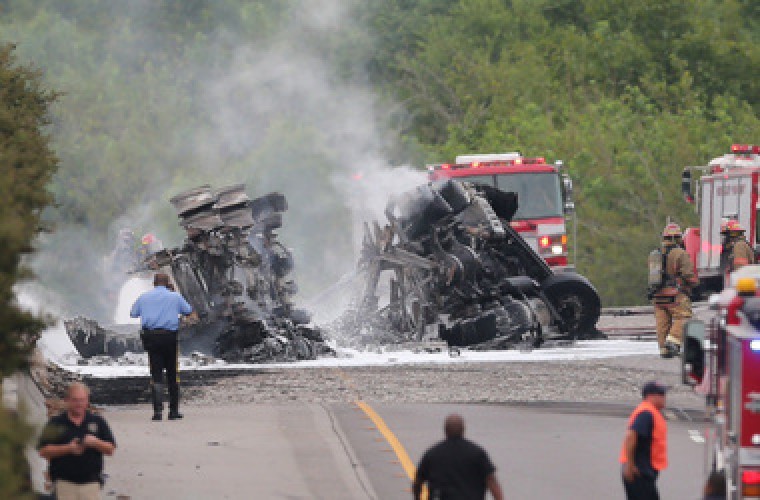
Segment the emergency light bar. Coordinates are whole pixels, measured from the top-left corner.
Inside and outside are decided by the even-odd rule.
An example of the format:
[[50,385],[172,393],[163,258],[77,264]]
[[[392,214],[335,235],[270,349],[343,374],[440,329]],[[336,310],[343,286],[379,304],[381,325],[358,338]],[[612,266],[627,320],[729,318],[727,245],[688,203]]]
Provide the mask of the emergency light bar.
[[733,144],[731,147],[731,152],[733,153],[756,154],[760,154],[760,146],[756,145],[738,144]]
[[453,164],[449,163],[427,165],[428,171],[439,170],[461,169],[472,168],[501,167],[519,165],[543,165],[547,163],[544,157],[526,158],[518,157],[513,159],[509,160],[472,161],[474,162],[462,163],[458,162]]
[[515,160],[521,157],[520,152],[509,152],[507,153],[483,154],[464,155],[460,155],[455,158],[455,164],[464,164],[478,162],[506,161]]

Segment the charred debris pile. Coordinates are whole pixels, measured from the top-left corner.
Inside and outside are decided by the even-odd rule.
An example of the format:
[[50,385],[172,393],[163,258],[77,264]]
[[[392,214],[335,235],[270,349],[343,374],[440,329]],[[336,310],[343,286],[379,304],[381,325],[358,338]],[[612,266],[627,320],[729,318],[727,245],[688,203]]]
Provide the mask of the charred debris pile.
[[[179,248],[162,249],[145,257],[136,271],[166,271],[201,319],[194,324],[181,324],[180,329],[180,350],[182,355],[209,356],[231,362],[290,361],[315,358],[319,355],[333,353],[326,343],[322,330],[310,325],[311,313],[294,306],[293,299],[298,287],[290,277],[294,263],[290,251],[279,241],[275,231],[282,226],[283,213],[288,209],[286,199],[282,194],[272,193],[250,200],[241,184],[214,190],[206,185],[176,195],[170,200],[187,235]],[[66,331],[82,357],[105,356],[117,357],[129,352],[142,352],[137,325],[105,327],[92,320],[80,317],[65,321]]]
[[389,201],[385,210],[387,224],[366,224],[359,266],[362,278],[362,290],[353,307],[338,319],[334,328],[355,344],[422,343],[432,340],[443,340],[450,347],[466,346],[475,349],[533,348],[553,339],[595,338],[600,335],[595,326],[601,311],[600,297],[586,278],[572,271],[554,272],[508,223],[517,210],[517,196],[489,186],[464,183],[449,179],[420,186]]
[[[465,183],[450,179],[426,184],[390,199],[385,209],[386,223],[366,224],[351,306],[327,328],[338,345],[351,347],[426,346],[481,349],[535,348],[550,340],[600,337],[595,327],[601,311],[600,297],[588,279],[572,271],[554,272],[509,224],[517,209],[517,195],[488,186]],[[179,291],[199,314],[200,322],[180,326],[180,346],[182,355],[207,356],[231,362],[292,361],[333,354],[323,330],[311,324],[311,313],[293,306],[297,288],[290,276],[293,266],[292,254],[280,243],[274,230],[280,228],[287,205],[284,195],[273,193],[252,200],[245,194],[243,184],[215,190],[206,185],[174,196],[171,201],[187,234],[181,247],[156,251],[142,260],[141,270],[168,270]],[[83,357],[117,356],[142,350],[136,325],[105,327],[84,317],[65,321],[68,334]]]

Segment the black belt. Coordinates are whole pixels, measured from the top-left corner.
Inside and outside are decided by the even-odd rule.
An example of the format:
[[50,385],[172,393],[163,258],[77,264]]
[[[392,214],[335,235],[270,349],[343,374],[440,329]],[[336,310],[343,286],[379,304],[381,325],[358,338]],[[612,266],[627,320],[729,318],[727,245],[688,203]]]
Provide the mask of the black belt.
[[177,333],[177,330],[162,329],[160,328],[156,329],[146,328],[142,328],[143,332],[148,333]]

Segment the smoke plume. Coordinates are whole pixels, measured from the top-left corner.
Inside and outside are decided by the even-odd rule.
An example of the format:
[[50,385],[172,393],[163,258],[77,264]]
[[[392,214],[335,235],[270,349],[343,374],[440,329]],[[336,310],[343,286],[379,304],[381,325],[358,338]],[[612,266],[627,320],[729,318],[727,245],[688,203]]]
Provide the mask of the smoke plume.
[[[40,252],[34,264],[42,284],[63,292],[67,310],[109,320],[116,306],[114,293],[102,294],[102,286],[108,279],[107,258],[121,227],[156,234],[168,248],[181,244],[182,232],[168,200],[173,194],[207,183],[217,187],[244,182],[251,199],[276,190],[286,195],[289,205],[279,237],[294,253],[302,300],[315,295],[354,268],[362,221],[382,218],[382,209],[388,196],[425,181],[424,174],[410,167],[394,167],[386,157],[398,138],[387,126],[388,103],[378,100],[364,71],[365,58],[371,51],[371,40],[364,36],[364,46],[352,47],[352,40],[366,31],[354,13],[359,3],[341,0],[301,0],[290,2],[273,20],[245,23],[246,1],[231,13],[209,3],[205,31],[194,36],[167,33],[168,13],[158,7],[172,2],[111,2],[99,6],[99,13],[47,6],[53,27],[39,47],[19,29],[13,33],[21,53],[41,65],[48,61],[51,86],[66,93],[59,105],[53,136],[62,161],[54,192],[62,195],[63,208],[73,213],[81,206],[83,224],[61,212],[50,214],[58,229],[40,241]],[[117,87],[140,95],[126,112],[123,106],[97,108],[98,116],[87,116],[88,104]],[[110,160],[122,170],[99,176],[96,189],[87,186],[92,176],[81,169],[82,163],[103,169]],[[65,48],[69,40],[98,40],[98,56]],[[63,78],[67,68],[81,68],[81,81]],[[86,188],[104,202],[81,203]],[[83,128],[88,121],[102,125],[96,134]],[[100,26],[82,21],[90,17],[113,24]],[[120,208],[107,205],[114,198],[125,199]],[[90,140],[96,145],[89,150],[80,143]],[[137,186],[126,197],[124,185]],[[120,151],[118,140],[133,146]],[[47,56],[42,47],[59,51]],[[191,15],[189,6],[177,15]]]

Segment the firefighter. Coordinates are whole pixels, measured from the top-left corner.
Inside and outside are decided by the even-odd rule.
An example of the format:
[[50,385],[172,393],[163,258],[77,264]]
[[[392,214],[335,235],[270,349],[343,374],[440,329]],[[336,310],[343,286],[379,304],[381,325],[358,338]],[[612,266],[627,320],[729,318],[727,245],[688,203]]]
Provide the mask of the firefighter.
[[[721,225],[721,234],[723,235],[722,248],[720,258],[720,264],[724,277],[728,277],[733,272],[745,265],[751,264],[755,264],[755,254],[744,236],[745,230],[737,220],[726,220]],[[723,282],[727,284],[728,280]]]
[[155,269],[155,264],[147,261],[151,255],[164,249],[164,246],[161,240],[156,237],[153,233],[145,233],[140,240],[140,246],[138,250],[138,261],[141,268]]
[[692,290],[698,283],[689,255],[682,247],[682,233],[678,224],[670,223],[665,226],[662,235],[662,246],[659,252],[661,256],[660,278],[659,284],[650,291],[653,300],[657,338],[661,357],[670,358],[680,354],[684,324],[692,315],[691,303],[689,298]]

